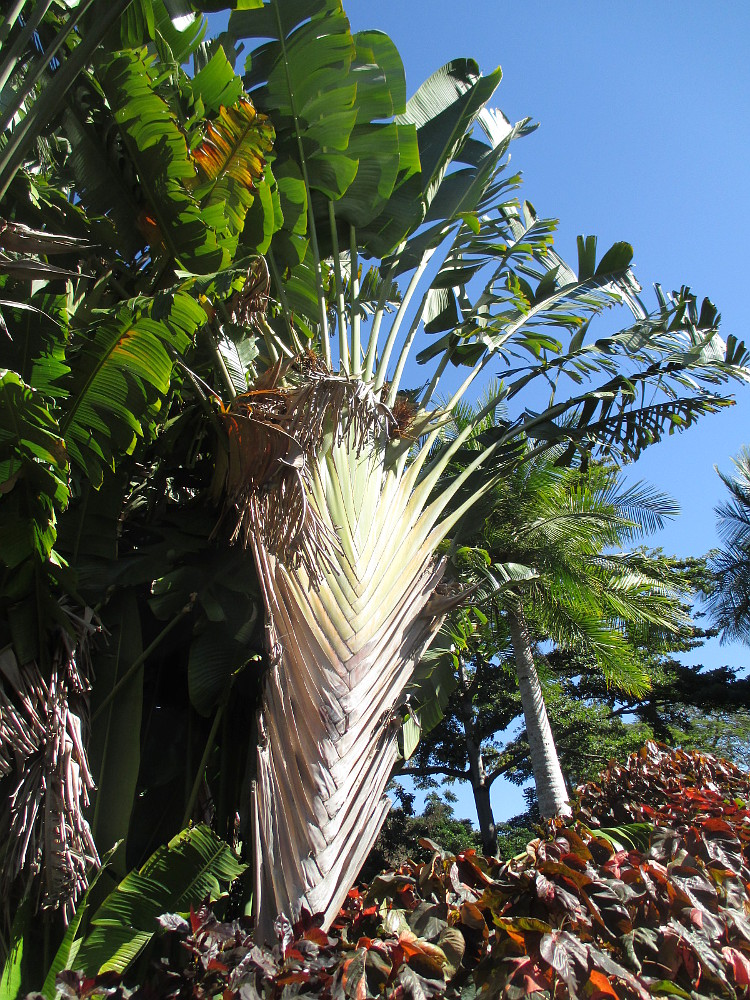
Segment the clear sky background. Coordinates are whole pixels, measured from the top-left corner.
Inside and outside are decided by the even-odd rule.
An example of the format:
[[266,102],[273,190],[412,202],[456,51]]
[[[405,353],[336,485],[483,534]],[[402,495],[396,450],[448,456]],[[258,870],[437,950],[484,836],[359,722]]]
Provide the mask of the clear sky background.
[[[556,247],[565,259],[576,260],[575,241],[577,234],[597,234],[601,252],[619,239],[633,243],[637,276],[647,291],[655,280],[669,290],[688,283],[699,296],[709,295],[722,313],[722,332],[750,341],[750,315],[747,308],[748,266],[745,254],[750,226],[747,159],[750,152],[750,5],[737,0],[719,2],[628,0],[502,3],[497,0],[343,0],[353,29],[381,28],[394,40],[404,60],[409,95],[433,71],[453,57],[472,56],[486,73],[500,65],[504,75],[494,101],[512,121],[528,116],[542,123],[534,134],[513,144],[513,168],[524,172],[523,194],[541,215],[560,218]],[[650,449],[631,469],[631,479],[644,479],[676,498],[683,514],[649,542],[677,555],[700,555],[718,544],[713,507],[726,496],[714,466],[731,472],[733,455],[750,439],[750,386],[736,389],[737,405]],[[750,660],[744,647],[720,646],[717,641],[696,655],[697,663],[742,665]],[[523,806],[517,790],[497,782],[492,796],[497,819],[508,818]],[[461,795],[456,812],[476,820],[470,795]]]

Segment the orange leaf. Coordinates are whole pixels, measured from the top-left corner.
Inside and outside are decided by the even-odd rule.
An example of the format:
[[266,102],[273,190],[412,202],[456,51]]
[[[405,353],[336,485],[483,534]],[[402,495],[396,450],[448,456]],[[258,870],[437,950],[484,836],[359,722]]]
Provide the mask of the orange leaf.
[[619,999],[617,992],[614,989],[607,976],[595,969],[590,972],[589,980],[599,993]]

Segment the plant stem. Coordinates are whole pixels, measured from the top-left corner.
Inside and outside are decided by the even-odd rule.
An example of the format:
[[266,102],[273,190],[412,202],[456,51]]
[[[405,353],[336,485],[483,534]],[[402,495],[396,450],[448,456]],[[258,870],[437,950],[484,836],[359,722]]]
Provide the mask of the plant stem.
[[277,265],[273,252],[269,248],[266,258],[269,265],[274,282],[276,293],[281,304],[285,320],[290,337],[292,343],[297,346],[297,337],[294,331],[292,320],[292,312],[289,307],[282,278]]
[[336,291],[339,343],[340,366],[346,371],[350,372],[349,354],[346,333],[345,307],[338,238],[333,200],[328,200],[329,219],[331,232],[333,259]]
[[429,250],[424,255],[419,265],[414,272],[393,323],[381,357],[379,361],[373,388],[377,390],[381,389],[386,380],[388,363],[396,341],[401,324],[404,318],[412,297],[417,288],[434,250]]
[[219,374],[227,390],[230,399],[233,400],[237,397],[237,392],[228,371],[222,355],[215,340],[211,329],[206,328],[206,333],[209,346],[214,357]]
[[182,829],[186,828],[194,810],[201,784],[216,737],[226,703],[222,701],[215,713],[212,725],[186,807],[181,826]]
[[351,327],[352,331],[351,348],[351,375],[360,376],[362,368],[361,349],[361,318],[359,304],[360,285],[359,278],[358,250],[355,227],[350,225],[350,259],[351,281]]
[[372,324],[367,348],[363,378],[366,381],[370,381],[375,369],[379,332],[385,310],[386,302],[392,286],[391,274],[393,269],[391,267],[382,281],[381,288]]
[[6,14],[0,29],[0,45],[4,43],[6,39],[9,35],[25,4],[25,0],[15,0]]
[[185,616],[191,612],[197,595],[192,594],[189,601],[165,627],[133,663],[101,702],[91,717],[92,722],[98,717],[125,685],[143,665],[148,658],[166,637],[180,622]]
[[0,160],[0,200],[4,197],[13,178],[23,162],[27,145],[32,141],[35,134],[41,133],[56,111],[75,79],[82,70],[109,29],[123,14],[133,0],[117,0],[107,11],[100,21],[86,35],[55,75],[54,87],[46,86],[21,125],[15,130],[11,141],[3,151]]
[[[17,58],[20,53],[29,42],[42,19],[51,5],[53,0],[41,0],[32,12],[18,36],[6,55],[0,73],[0,92],[4,88],[15,67]],[[21,7],[25,1],[21,0]]]
[[[58,33],[49,49],[40,54],[31,70],[30,75],[26,77],[14,100],[10,102],[9,106],[0,122],[0,130],[4,131],[22,106],[24,101],[32,92],[46,71],[49,64],[57,55],[69,34],[74,30],[80,20],[95,0],[86,0]],[[47,86],[54,86],[54,80]]]

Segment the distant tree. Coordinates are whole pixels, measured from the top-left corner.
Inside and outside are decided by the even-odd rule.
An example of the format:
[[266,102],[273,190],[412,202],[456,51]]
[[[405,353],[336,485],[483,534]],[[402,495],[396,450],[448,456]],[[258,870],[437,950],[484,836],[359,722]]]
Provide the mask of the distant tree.
[[422,861],[431,854],[430,848],[420,845],[419,841],[426,838],[455,855],[466,849],[481,849],[479,837],[470,819],[455,818],[453,805],[458,799],[449,789],[428,792],[424,810],[420,815],[415,810],[415,794],[408,791],[396,781],[389,791],[395,803],[360,874],[360,880],[369,881],[383,869],[397,867],[409,858]]
[[708,598],[709,609],[721,633],[722,641],[739,641],[750,645],[750,450],[746,445],[734,461],[736,472],[732,475],[718,472],[730,495],[730,500],[716,507],[718,531],[724,546],[712,556],[711,565],[718,578],[718,586]]
[[[717,630],[702,627],[700,614],[688,621],[688,601],[683,604],[684,626],[667,638],[658,630],[646,630],[629,641],[651,683],[646,693],[628,693],[609,684],[591,654],[557,648],[544,653],[537,643],[533,654],[562,771],[569,789],[597,777],[611,759],[621,760],[651,739],[688,749],[718,752],[744,767],[750,762],[750,681],[728,666],[708,670],[701,665],[684,665],[677,657],[700,648]],[[490,643],[488,630],[479,623],[472,629],[467,614],[462,625],[454,621],[457,639],[464,635],[463,678],[447,702],[443,719],[424,736],[401,774],[411,776],[418,786],[437,788],[438,782],[473,781],[469,755],[478,749],[487,793],[501,776],[520,786],[534,776],[508,638],[496,629]],[[670,559],[658,550],[638,554],[659,563],[665,573],[676,574],[688,588],[710,594],[715,584],[704,559]],[[533,812],[518,820],[524,827],[533,828],[536,816]],[[495,835],[507,832],[492,819]],[[505,853],[499,841],[497,851]]]
[[[627,632],[669,632],[679,628],[683,616],[673,593],[680,582],[659,561],[620,551],[636,534],[657,527],[676,509],[672,500],[641,485],[625,488],[616,469],[599,465],[587,469],[561,467],[559,449],[536,455],[528,445],[518,453],[521,459],[488,493],[483,505],[460,523],[454,537],[455,561],[467,580],[474,580],[478,589],[475,602],[486,617],[479,646],[477,633],[456,662],[457,699],[454,706],[463,731],[485,852],[493,853],[494,835],[489,790],[498,765],[488,774],[474,732],[472,701],[503,645],[512,653],[541,813],[549,817],[566,812],[568,797],[535,663],[534,642],[548,640],[591,657],[608,683],[633,695],[646,692],[649,681]],[[495,410],[481,423],[449,470],[455,474],[468,465],[484,437],[502,416]],[[467,406],[455,418],[455,434],[477,419],[474,410]],[[514,686],[513,670],[504,683]]]

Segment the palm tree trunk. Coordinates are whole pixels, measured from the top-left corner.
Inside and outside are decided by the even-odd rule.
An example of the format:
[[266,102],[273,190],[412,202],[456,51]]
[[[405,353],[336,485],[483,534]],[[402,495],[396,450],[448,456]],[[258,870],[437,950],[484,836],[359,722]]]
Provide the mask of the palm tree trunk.
[[540,811],[544,818],[569,815],[570,811],[567,792],[559,761],[539,679],[534,663],[530,639],[521,602],[517,603],[508,613],[508,619],[531,756],[532,765]]

